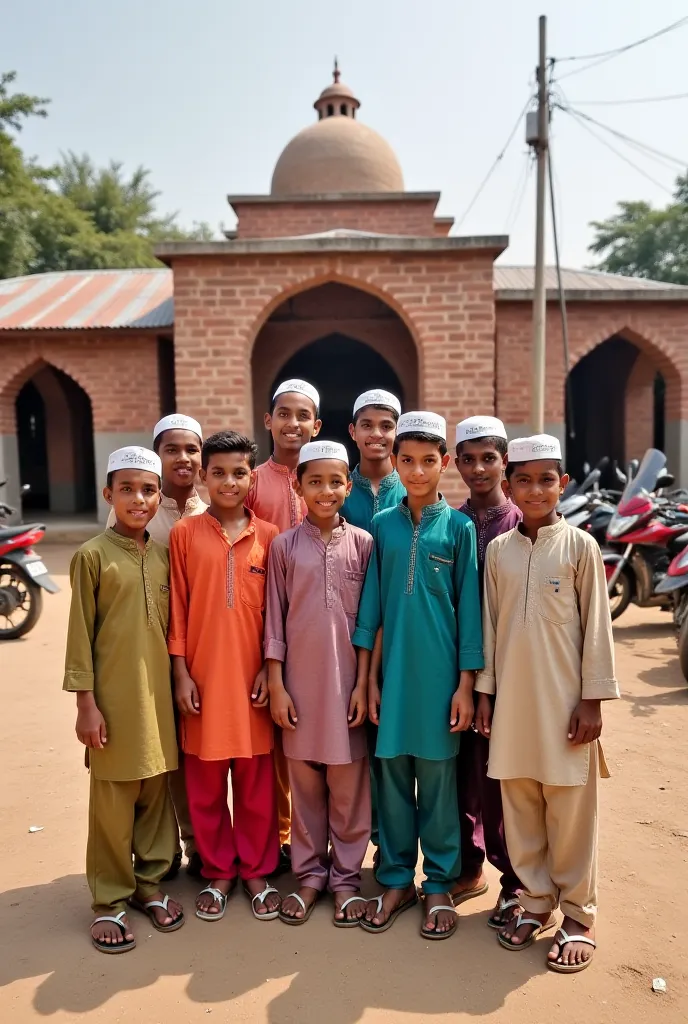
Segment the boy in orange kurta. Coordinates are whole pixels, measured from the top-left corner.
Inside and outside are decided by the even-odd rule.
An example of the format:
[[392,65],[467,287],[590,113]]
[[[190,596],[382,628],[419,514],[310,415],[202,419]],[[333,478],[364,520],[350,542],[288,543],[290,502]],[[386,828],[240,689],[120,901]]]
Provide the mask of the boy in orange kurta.
[[[265,880],[276,869],[279,853],[274,769],[272,759],[274,733],[270,716],[254,684],[262,664],[263,618],[268,551],[278,528],[260,520],[244,506],[256,462],[257,448],[252,441],[233,432],[222,432],[207,439],[203,446],[201,476],[210,496],[210,507],[203,515],[179,521],[170,534],[171,609],[168,648],[172,657],[176,702],[182,717],[179,741],[184,752],[188,799],[194,831],[208,886],[196,897],[196,915],[204,920],[216,920],[223,916],[228,895],[240,876],[256,917],[262,921],[276,918],[280,898]],[[228,809],[228,776],[231,768],[234,821]]]

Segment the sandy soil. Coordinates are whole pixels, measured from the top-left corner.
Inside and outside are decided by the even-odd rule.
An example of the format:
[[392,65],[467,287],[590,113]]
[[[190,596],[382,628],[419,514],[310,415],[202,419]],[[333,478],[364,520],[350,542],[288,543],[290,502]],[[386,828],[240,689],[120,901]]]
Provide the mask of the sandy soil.
[[[63,643],[68,610],[68,548],[43,548],[45,559],[64,590],[46,599],[42,620],[27,640],[2,645],[0,679],[3,713],[0,729],[2,888],[0,895],[0,1020],[13,1024],[39,1020],[156,1022],[246,1021],[276,1024],[335,1024],[487,1020],[521,1024],[551,1020],[586,1020],[600,1024],[688,1021],[688,869],[688,689],[680,674],[668,616],[658,612],[629,610],[616,631],[619,675],[624,698],[607,708],[605,749],[614,777],[603,785],[599,942],[594,966],[576,977],[558,977],[545,969],[546,937],[519,955],[502,951],[484,923],[498,886],[491,872],[491,893],[462,907],[459,933],[447,943],[427,943],[418,936],[419,912],[410,911],[382,936],[333,929],[329,900],[320,904],[305,928],[254,922],[242,893],[233,896],[223,923],[210,925],[193,918],[194,885],[182,877],[170,889],[190,911],[187,925],[175,935],[159,935],[134,913],[138,949],[124,956],[108,958],[93,950],[88,939],[89,897],[83,873],[88,785],[82,753],[73,733],[74,700],[61,692]],[[653,995],[650,984],[656,975],[667,979],[667,995]],[[366,872],[369,891],[376,891],[370,872]],[[29,834],[30,825],[43,826],[44,831]]]

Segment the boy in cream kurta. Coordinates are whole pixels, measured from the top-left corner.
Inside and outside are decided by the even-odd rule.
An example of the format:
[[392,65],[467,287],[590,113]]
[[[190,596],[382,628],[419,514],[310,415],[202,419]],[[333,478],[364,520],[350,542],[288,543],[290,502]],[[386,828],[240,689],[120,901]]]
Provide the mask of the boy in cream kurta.
[[[484,625],[485,668],[475,684],[480,697],[475,724],[490,740],[489,776],[501,780],[506,838],[513,867],[523,885],[521,913],[498,934],[500,943],[510,949],[525,949],[541,931],[554,927],[553,911],[560,905],[565,916],[548,956],[548,967],[563,974],[587,968],[595,946],[598,778],[608,775],[598,739],[602,725],[600,701],[620,696],[614,670],[613,640],[604,568],[599,548],[589,535],[568,525],[555,509],[567,479],[561,470],[559,441],[541,435],[510,442],[506,480],[510,495],[523,514],[523,524],[493,540],[488,546],[485,570]],[[485,694],[497,694],[493,718],[490,703]]]

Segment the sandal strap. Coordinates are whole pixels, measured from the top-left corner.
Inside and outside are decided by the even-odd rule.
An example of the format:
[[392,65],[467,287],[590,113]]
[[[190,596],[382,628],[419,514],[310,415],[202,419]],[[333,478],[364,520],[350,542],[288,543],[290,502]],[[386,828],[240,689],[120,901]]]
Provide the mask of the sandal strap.
[[456,916],[456,908],[452,905],[439,905],[434,907],[433,907],[426,910],[426,916],[437,913],[441,911],[447,911],[451,912]]
[[200,891],[197,896],[199,896],[205,893],[211,894],[218,903],[223,907],[227,900],[227,894],[216,888],[209,886]]
[[155,900],[143,902],[140,905],[146,910],[157,907],[167,911],[168,907],[169,899],[169,895],[165,895],[164,899],[161,901]]
[[92,923],[91,927],[96,924],[105,922],[109,923],[113,923],[119,926],[123,933],[126,931],[126,926],[123,921],[123,919],[126,915],[126,911],[122,911],[118,916],[101,916],[96,918]]
[[339,908],[339,912],[343,912],[350,904],[357,901],[368,902],[364,897],[360,896],[353,896],[348,898],[343,902]]
[[305,913],[308,912],[304,901],[298,893],[294,892],[289,894],[286,898],[294,898],[300,905]]
[[274,893],[279,894],[279,890],[273,887],[268,885],[263,891],[259,893],[252,897],[252,905],[256,900],[260,900],[263,904],[269,894]]
[[513,898],[508,900],[504,898],[500,897],[498,901],[498,910],[500,913],[506,910],[516,906],[520,906],[520,900],[517,898]]
[[559,942],[556,935],[554,941],[557,945],[562,946],[571,942],[578,942],[590,945],[596,949],[596,942],[590,938],[582,935],[573,934],[573,935],[568,934],[561,926],[558,930],[557,935],[561,934],[564,938],[564,942]]
[[540,929],[544,927],[547,922],[542,922],[536,919],[524,917],[524,916],[519,914],[516,919],[516,926],[514,930],[515,931],[523,925],[532,925]]

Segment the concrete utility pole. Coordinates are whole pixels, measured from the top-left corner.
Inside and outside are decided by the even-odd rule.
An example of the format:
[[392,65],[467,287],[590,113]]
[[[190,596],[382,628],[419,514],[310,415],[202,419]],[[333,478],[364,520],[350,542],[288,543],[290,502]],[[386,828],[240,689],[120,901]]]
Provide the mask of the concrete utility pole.
[[539,58],[537,72],[538,91],[537,138],[534,142],[537,164],[535,270],[533,302],[532,385],[531,427],[534,433],[542,433],[544,429],[546,347],[545,236],[548,134],[549,122],[549,102],[546,59],[546,16],[539,16]]

